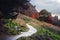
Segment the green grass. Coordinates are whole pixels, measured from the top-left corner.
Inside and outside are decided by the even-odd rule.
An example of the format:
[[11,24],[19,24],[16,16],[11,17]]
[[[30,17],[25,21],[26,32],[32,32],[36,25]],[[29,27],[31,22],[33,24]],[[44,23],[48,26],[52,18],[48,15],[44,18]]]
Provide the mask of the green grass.
[[[60,40],[60,35],[59,35],[55,33],[50,31],[51,30],[46,29],[41,26],[42,27],[35,26],[33,27],[37,29],[37,33],[34,35],[41,35],[52,36],[54,40]],[[29,39],[31,40],[31,38],[26,38],[22,37],[26,40]],[[34,37],[33,36],[33,38],[34,38]],[[22,39],[21,38],[21,40],[22,40]]]
[[[19,32],[23,32],[27,31],[27,27],[26,29],[25,27],[18,24],[14,22],[11,21],[13,20],[5,19],[3,20],[7,23],[5,25],[7,29],[6,33],[9,35],[16,35],[21,33]],[[17,26],[18,29],[20,29],[20,30],[16,30],[15,26]]]
[[55,39],[53,40],[60,40],[60,35],[47,29],[42,26],[38,27],[40,26],[35,26],[31,24],[29,25],[32,25],[35,29],[36,27],[37,31],[36,35],[44,35],[51,36]]
[[[43,26],[45,26],[46,24],[43,23],[44,23],[35,19],[32,19],[32,18],[22,15],[23,17],[21,17],[23,20],[26,21],[27,23],[30,23],[30,25],[32,25],[33,27],[37,29],[37,33],[34,34],[34,35],[39,36],[39,35],[47,35],[47,36],[52,36],[54,38],[54,40],[60,40],[60,35],[58,33],[55,33],[59,31],[54,31],[54,32],[52,30],[44,28]],[[34,36],[32,36],[32,39],[29,38],[27,37],[26,39],[23,37],[25,40],[29,40],[29,39],[32,40],[32,39],[34,40]],[[22,40],[22,39],[19,39],[19,40]],[[44,25],[43,24],[44,24]],[[43,26],[42,25],[43,25]],[[54,30],[54,29],[53,29]]]
[[[52,36],[54,38],[54,40],[60,40],[60,35],[57,33],[56,32],[58,32],[58,31],[53,31],[53,30],[51,30],[49,28],[46,29],[46,28],[43,27],[46,24],[42,25],[44,23],[32,18],[22,15],[23,16],[22,18],[26,23],[30,23],[30,25],[32,25],[35,28],[37,29],[37,33],[33,34],[37,36],[40,35]],[[8,28],[8,31],[6,31],[9,34],[15,35],[18,34],[18,33],[27,31],[26,28],[20,25],[17,24],[16,23],[12,22],[12,20],[9,20],[7,19],[5,20],[8,23],[6,24],[7,26],[6,27]],[[32,36],[33,38],[31,39],[28,36],[27,38],[24,38],[24,39],[22,38],[20,40],[29,40],[30,39],[31,40],[34,38],[34,36]],[[18,28],[22,29],[20,31],[15,30],[15,26],[18,26]],[[52,28],[51,28],[52,29]],[[29,39],[28,38],[29,38]]]

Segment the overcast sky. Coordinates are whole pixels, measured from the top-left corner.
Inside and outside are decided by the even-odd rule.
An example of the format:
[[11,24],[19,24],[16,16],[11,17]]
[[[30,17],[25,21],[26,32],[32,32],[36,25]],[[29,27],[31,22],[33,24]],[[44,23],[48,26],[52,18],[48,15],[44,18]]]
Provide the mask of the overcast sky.
[[39,11],[43,9],[45,9],[55,14],[55,15],[59,15],[60,17],[60,0],[31,0],[31,2],[33,5],[37,5],[36,6],[37,11]]

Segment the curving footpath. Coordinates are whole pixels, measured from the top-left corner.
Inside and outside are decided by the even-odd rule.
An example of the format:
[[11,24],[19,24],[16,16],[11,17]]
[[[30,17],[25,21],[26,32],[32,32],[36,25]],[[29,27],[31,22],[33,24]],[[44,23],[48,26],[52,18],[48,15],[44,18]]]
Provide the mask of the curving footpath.
[[21,32],[20,35],[13,36],[7,37],[3,40],[15,40],[22,37],[27,37],[32,35],[38,31],[35,29],[35,28],[28,24],[25,24],[28,26],[26,27],[30,29],[26,32]]

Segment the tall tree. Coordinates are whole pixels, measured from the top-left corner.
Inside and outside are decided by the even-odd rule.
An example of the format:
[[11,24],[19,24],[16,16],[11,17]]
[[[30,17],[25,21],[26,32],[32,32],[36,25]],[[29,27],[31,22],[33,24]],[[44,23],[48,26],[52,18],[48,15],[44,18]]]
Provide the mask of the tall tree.
[[48,17],[51,16],[51,13],[49,12],[45,9],[44,9],[39,12],[40,18],[40,20],[47,21]]
[[0,0],[0,10],[4,15],[5,16],[9,16],[10,15],[11,17],[10,12],[14,11],[17,11],[18,7],[22,7],[23,9],[27,9],[28,8],[28,4],[29,0]]

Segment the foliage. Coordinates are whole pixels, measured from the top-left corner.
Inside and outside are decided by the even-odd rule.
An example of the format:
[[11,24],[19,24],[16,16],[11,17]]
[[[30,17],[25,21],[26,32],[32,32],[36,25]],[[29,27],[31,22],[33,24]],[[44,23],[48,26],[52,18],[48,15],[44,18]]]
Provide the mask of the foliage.
[[[16,35],[20,33],[20,32],[24,32],[27,31],[27,27],[26,29],[25,27],[18,24],[14,22],[13,23],[11,19],[4,19],[5,24],[3,24],[2,28],[0,27],[1,28],[0,31],[3,30],[5,34],[10,35]],[[3,29],[4,27],[4,31]]]
[[51,14],[51,13],[44,9],[40,11],[39,14],[42,15],[47,16],[45,15],[50,16]]
[[29,7],[28,4],[29,0],[0,0],[0,11],[2,12],[4,19],[6,17],[7,18],[11,18],[8,16],[13,16],[11,15],[9,14],[13,12],[18,12],[19,7],[20,7],[25,10]]
[[44,9],[39,12],[40,17],[39,20],[43,21],[47,21],[49,16],[51,16],[51,13]]

